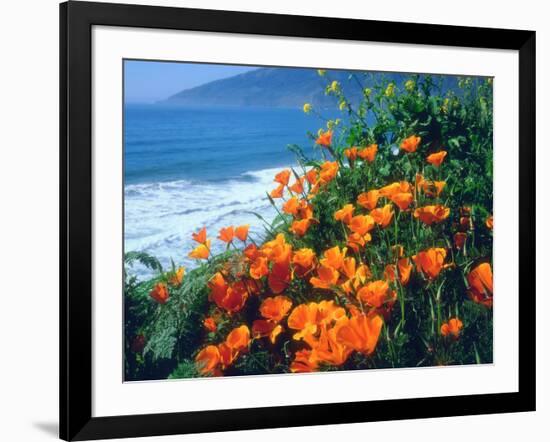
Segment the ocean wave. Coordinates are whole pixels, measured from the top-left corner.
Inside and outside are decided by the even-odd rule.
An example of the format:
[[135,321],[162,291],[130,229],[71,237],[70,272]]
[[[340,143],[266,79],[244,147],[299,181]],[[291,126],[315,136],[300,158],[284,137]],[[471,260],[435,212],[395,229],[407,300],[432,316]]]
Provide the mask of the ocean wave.
[[[177,265],[186,265],[189,269],[197,265],[186,256],[194,246],[191,234],[206,226],[210,238],[214,239],[221,228],[230,225],[250,224],[250,235],[260,241],[265,233],[264,225],[253,213],[258,213],[268,220],[272,219],[276,214],[269,202],[266,193],[275,187],[273,176],[283,168],[270,168],[261,170],[245,172],[239,177],[217,182],[194,182],[187,180],[179,180],[168,182],[130,184],[125,186],[125,251],[138,250],[147,252],[157,257],[165,267],[169,266],[172,258]],[[223,250],[225,245],[216,239],[212,244],[213,254]],[[135,268],[139,276],[148,276],[145,269]]]

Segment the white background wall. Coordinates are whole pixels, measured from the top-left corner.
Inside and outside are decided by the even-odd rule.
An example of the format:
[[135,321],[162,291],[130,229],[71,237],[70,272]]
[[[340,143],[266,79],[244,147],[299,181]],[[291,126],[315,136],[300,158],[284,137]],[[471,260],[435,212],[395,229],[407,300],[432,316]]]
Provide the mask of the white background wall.
[[[26,0],[1,2],[0,47],[2,56],[0,70],[0,369],[0,441],[32,441],[53,440],[57,437],[58,373],[58,25],[58,0]],[[468,0],[446,3],[439,0],[391,0],[372,2],[349,0],[334,2],[323,0],[280,0],[269,2],[240,0],[140,1],[127,2],[234,10],[495,27],[533,29],[537,31],[537,142],[538,146],[537,187],[537,253],[538,409],[537,413],[468,417],[302,428],[154,438],[147,440],[224,441],[267,441],[308,439],[320,441],[353,439],[362,440],[452,441],[503,440],[526,438],[529,434],[542,441],[548,432],[550,412],[548,371],[550,359],[545,311],[550,307],[548,296],[548,221],[547,166],[550,156],[545,134],[550,115],[546,102],[549,98],[550,30],[545,2],[538,0],[487,2]]]

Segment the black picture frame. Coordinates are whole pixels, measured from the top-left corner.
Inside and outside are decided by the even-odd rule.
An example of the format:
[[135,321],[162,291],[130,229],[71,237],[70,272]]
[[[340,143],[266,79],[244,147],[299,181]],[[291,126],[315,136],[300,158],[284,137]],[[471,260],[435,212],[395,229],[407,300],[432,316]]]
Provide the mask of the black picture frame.
[[[529,31],[281,15],[69,1],[60,5],[60,438],[67,440],[82,440],[298,426],[527,411],[535,411],[535,57],[535,31]],[[519,392],[392,400],[159,414],[92,417],[92,138],[91,30],[94,25],[318,38],[516,50],[519,54],[519,214],[519,284],[522,300],[519,304]]]

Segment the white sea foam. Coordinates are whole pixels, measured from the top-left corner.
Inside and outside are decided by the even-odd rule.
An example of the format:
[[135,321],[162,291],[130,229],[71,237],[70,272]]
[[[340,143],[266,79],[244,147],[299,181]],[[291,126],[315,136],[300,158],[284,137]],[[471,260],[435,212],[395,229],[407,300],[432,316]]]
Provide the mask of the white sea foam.
[[[125,185],[125,251],[144,251],[158,258],[165,268],[169,268],[171,258],[178,265],[183,265],[190,269],[196,266],[196,262],[186,257],[195,245],[190,235],[203,227],[207,228],[208,235],[212,240],[212,252],[217,253],[226,246],[216,238],[221,227],[232,225],[250,224],[250,233],[253,238],[261,238],[265,232],[262,222],[252,213],[261,214],[266,220],[271,221],[276,213],[268,201],[266,193],[275,187],[273,177],[281,168],[246,172],[237,179],[217,182],[192,182],[184,180],[159,183]],[[136,265],[134,270],[141,278],[150,275],[146,270]]]

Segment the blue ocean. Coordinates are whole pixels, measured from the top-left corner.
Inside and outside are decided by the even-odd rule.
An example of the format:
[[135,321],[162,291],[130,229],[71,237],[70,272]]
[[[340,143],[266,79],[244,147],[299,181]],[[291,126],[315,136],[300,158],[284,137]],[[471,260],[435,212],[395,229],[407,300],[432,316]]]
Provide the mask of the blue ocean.
[[[178,265],[184,265],[189,269],[197,265],[186,256],[194,246],[190,235],[204,226],[213,240],[221,228],[230,225],[250,224],[252,236],[260,239],[264,231],[260,220],[253,214],[257,212],[269,220],[275,215],[265,193],[274,188],[273,177],[282,168],[297,165],[295,155],[286,148],[290,144],[298,144],[309,157],[318,157],[319,153],[307,132],[315,133],[325,123],[317,117],[305,114],[299,109],[261,108],[192,108],[155,104],[126,104],[124,133],[125,201],[125,251],[144,251],[158,258],[165,267],[169,268],[171,259]],[[223,249],[223,243],[214,239],[212,253]],[[135,268],[142,277],[147,275],[145,269]]]

